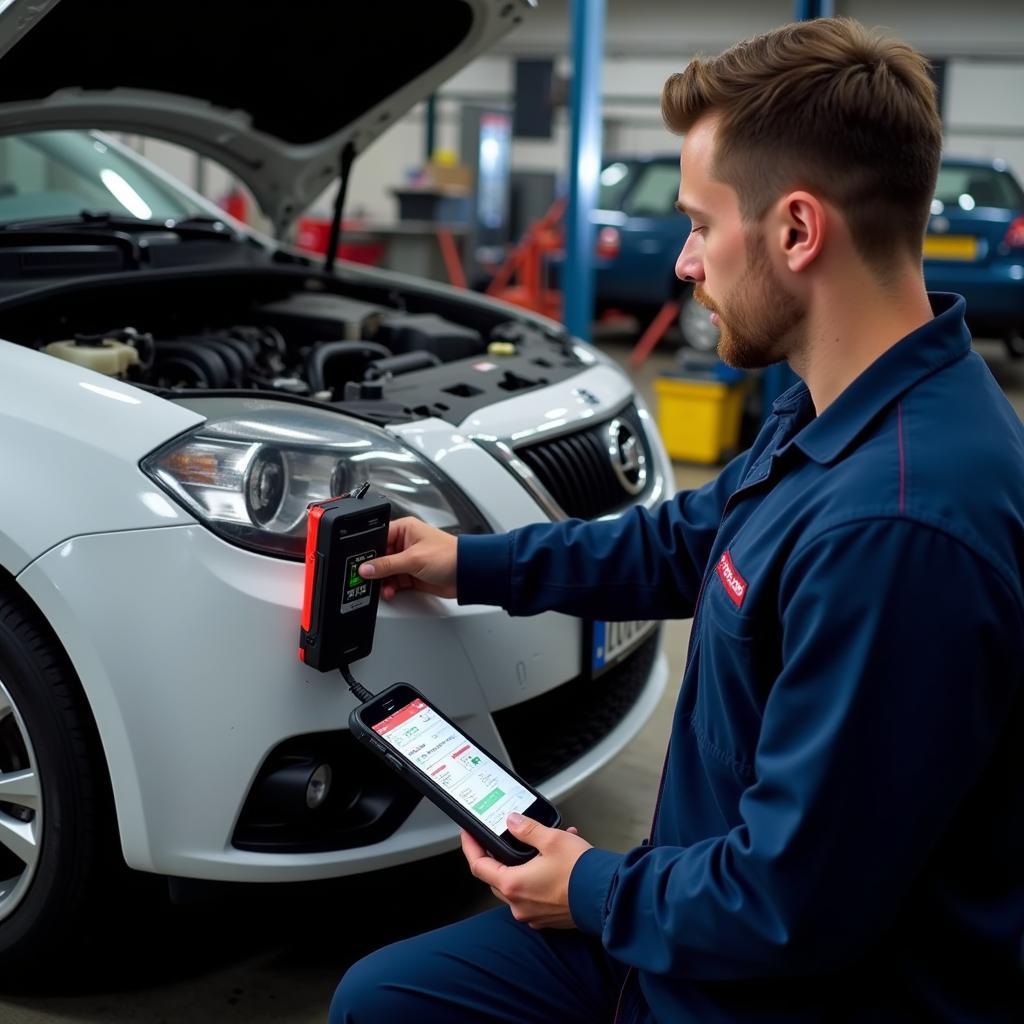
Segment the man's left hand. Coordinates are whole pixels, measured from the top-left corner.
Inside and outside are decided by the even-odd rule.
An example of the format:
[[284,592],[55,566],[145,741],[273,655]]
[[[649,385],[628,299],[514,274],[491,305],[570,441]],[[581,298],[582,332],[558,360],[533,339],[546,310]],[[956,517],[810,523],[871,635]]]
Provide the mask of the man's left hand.
[[516,839],[538,850],[538,855],[525,864],[517,866],[507,866],[494,859],[474,838],[463,830],[461,838],[463,851],[473,875],[490,886],[493,894],[509,906],[515,919],[536,928],[574,928],[575,924],[569,911],[568,894],[569,877],[577,860],[591,845],[578,836],[574,827],[567,830],[551,828],[518,814],[509,814],[506,827]]

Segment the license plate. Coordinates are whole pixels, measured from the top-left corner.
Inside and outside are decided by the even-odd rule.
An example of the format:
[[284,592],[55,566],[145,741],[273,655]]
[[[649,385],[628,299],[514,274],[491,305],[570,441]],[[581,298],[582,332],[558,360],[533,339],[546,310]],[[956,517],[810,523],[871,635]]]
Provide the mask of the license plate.
[[978,246],[977,238],[970,236],[944,235],[929,235],[924,238],[923,254],[925,258],[969,261],[973,261],[977,258]]
[[654,621],[630,621],[618,622],[594,621],[592,625],[590,651],[590,667],[592,676],[596,676],[620,661],[631,652],[651,634],[658,624]]

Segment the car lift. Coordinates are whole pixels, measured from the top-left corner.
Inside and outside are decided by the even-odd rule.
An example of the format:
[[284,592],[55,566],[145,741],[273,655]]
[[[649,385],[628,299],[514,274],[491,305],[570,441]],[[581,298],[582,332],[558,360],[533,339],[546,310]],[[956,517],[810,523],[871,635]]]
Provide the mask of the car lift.
[[[522,239],[498,269],[486,291],[486,295],[520,306],[556,320],[562,317],[562,294],[557,290],[546,287],[544,280],[545,258],[547,254],[561,251],[563,247],[561,222],[566,205],[565,199],[558,199],[548,210],[542,218],[532,224]],[[514,277],[518,284],[510,284]]]
[[635,369],[641,366],[664,335],[669,327],[678,319],[680,308],[679,302],[673,299],[666,301],[650,324],[645,330],[633,348],[630,355],[630,366]]

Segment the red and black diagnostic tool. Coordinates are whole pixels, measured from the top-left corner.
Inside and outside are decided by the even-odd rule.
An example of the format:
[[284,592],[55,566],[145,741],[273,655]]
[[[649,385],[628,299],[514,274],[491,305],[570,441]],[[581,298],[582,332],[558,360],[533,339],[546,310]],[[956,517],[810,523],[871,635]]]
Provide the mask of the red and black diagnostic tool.
[[[353,677],[349,664],[370,654],[379,599],[379,581],[362,579],[358,567],[386,552],[391,505],[382,495],[369,495],[366,483],[351,494],[310,505],[308,514],[305,587],[298,657],[306,664],[323,672],[337,668],[359,704],[349,715],[349,730],[354,739],[446,813],[504,864],[522,864],[537,852],[514,837],[507,828],[507,813],[517,810],[554,829],[561,825],[558,810],[519,776],[488,753],[407,683],[395,683],[376,696]],[[407,747],[404,738],[417,732],[415,744]]]
[[306,664],[323,672],[344,667],[370,654],[372,646],[380,591],[379,581],[362,579],[358,571],[360,564],[385,554],[391,510],[390,502],[379,494],[368,494],[369,484],[365,483],[349,494],[310,505],[308,515],[304,594],[298,657]]

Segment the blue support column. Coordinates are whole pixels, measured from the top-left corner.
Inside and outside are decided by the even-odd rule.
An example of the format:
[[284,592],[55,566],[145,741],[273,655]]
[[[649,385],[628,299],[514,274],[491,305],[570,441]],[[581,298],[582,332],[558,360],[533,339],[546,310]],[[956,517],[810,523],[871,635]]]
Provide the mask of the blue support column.
[[834,12],[834,0],[796,0],[795,20],[810,20],[820,17],[832,17]]
[[594,232],[590,214],[596,208],[601,160],[601,72],[605,16],[605,0],[571,0],[571,26],[573,42],[573,70],[570,101],[571,123],[571,145],[569,175],[569,194],[565,225],[566,257],[563,282],[564,322],[572,334],[589,340],[594,312]]

